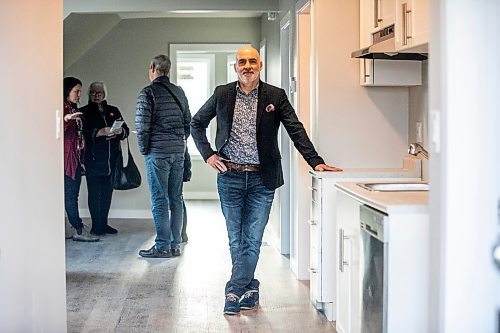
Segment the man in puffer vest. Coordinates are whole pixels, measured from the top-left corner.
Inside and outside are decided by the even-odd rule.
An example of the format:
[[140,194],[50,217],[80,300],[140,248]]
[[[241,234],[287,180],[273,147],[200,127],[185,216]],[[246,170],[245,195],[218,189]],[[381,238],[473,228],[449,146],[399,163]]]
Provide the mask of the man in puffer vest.
[[171,65],[170,59],[165,55],[158,55],[152,59],[149,69],[149,76],[151,84],[142,89],[137,100],[135,121],[139,150],[145,159],[147,176],[150,192],[151,208],[156,231],[155,243],[149,250],[140,250],[139,255],[146,258],[167,258],[181,255],[181,233],[183,222],[183,202],[182,191],[184,167],[184,155],[186,147],[186,141],[190,134],[190,125],[191,117],[187,98],[181,88],[171,83],[168,77]]

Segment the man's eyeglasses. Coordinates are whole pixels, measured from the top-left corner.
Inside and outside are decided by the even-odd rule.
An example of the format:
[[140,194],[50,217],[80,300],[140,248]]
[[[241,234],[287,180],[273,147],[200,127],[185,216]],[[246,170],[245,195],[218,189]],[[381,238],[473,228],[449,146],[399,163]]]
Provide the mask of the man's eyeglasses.
[[104,96],[104,92],[96,92],[93,91],[89,92],[90,97],[91,96],[102,97]]

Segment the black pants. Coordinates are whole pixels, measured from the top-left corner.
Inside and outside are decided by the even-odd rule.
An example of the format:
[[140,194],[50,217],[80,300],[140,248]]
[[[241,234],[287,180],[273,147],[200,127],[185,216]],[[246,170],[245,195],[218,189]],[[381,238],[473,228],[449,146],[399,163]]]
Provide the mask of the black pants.
[[111,176],[87,176],[88,202],[89,209],[92,221],[92,225],[91,232],[98,235],[105,234],[108,224],[108,214],[110,209],[112,198],[113,189],[110,180]]

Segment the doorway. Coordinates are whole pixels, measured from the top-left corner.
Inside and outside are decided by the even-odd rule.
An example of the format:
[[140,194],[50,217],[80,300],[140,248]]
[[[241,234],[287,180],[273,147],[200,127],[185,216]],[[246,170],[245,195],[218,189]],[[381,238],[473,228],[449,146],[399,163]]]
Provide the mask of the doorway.
[[[189,102],[190,111],[193,117],[201,107],[209,98],[217,85],[224,84],[236,80],[234,71],[232,65],[235,63],[234,56],[237,50],[246,44],[170,44],[170,58],[172,62],[172,66],[170,76],[172,82],[182,87]],[[193,141],[192,137],[188,137],[188,149],[191,156],[197,160],[202,159]],[[215,124],[211,123],[210,127],[207,130],[207,138],[212,144],[215,136]],[[221,65],[216,69],[216,56]],[[226,75],[221,75],[222,67],[225,67]],[[211,177],[207,173],[206,177]],[[219,74],[216,78],[216,72]]]

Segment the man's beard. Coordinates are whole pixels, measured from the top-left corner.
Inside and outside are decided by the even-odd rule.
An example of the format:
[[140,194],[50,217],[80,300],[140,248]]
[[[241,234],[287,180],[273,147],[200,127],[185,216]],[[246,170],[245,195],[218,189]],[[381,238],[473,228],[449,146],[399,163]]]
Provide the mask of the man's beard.
[[[245,72],[240,75],[240,80],[245,84],[249,84],[257,80],[258,78],[258,73],[252,72]],[[247,74],[250,74],[250,76],[245,75]]]

